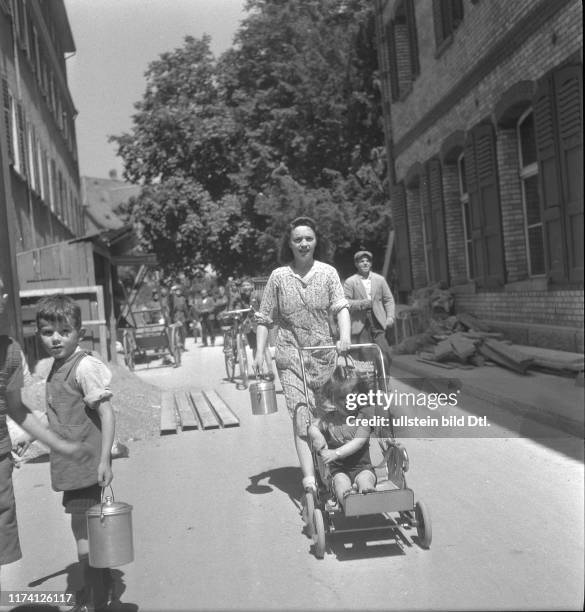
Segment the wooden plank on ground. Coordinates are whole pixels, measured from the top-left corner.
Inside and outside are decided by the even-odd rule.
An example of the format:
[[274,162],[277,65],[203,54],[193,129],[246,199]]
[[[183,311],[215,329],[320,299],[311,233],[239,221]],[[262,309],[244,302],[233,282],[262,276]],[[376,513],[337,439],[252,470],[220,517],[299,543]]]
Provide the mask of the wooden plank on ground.
[[198,415],[199,420],[203,429],[212,429],[220,427],[215,414],[201,391],[191,391],[190,393],[192,401]]
[[193,429],[198,429],[199,425],[192,406],[190,395],[185,392],[175,392],[175,401],[179,415],[182,429],[184,430]]
[[239,426],[240,423],[238,418],[229,407],[227,404],[219,395],[215,390],[204,390],[203,392],[214,409],[219,419],[221,424],[224,428],[227,427]]
[[162,394],[160,421],[160,430],[161,434],[176,433],[177,431],[177,421],[176,417],[174,395],[170,390]]
[[520,351],[497,340],[485,340],[479,348],[480,354],[502,366],[513,370],[521,374],[526,374],[526,371],[533,361],[532,357],[526,355]]

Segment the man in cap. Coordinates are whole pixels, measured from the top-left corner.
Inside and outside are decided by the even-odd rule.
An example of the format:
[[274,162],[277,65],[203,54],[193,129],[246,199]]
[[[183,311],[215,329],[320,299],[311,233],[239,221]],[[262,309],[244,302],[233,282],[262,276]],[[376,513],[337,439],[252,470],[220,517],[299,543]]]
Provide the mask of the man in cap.
[[376,343],[382,351],[386,372],[389,372],[391,361],[391,350],[386,338],[386,330],[393,326],[395,317],[395,303],[389,287],[384,277],[371,271],[373,258],[372,253],[365,250],[360,250],[354,254],[354,262],[358,272],[347,279],[344,284],[344,293],[349,303],[351,318],[351,337],[352,343]]

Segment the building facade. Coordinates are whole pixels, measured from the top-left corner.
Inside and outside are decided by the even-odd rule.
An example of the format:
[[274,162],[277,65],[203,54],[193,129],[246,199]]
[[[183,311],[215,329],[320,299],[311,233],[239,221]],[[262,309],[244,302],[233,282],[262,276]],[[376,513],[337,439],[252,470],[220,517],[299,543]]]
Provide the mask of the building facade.
[[582,3],[578,0],[376,0],[378,41],[384,108],[385,134],[393,182],[392,204],[400,294],[440,281],[448,285],[456,295],[456,309],[471,312],[503,329],[517,342],[583,352],[583,308]]
[[75,130],[76,111],[67,83],[66,56],[76,51],[63,0],[0,0],[0,72],[6,158],[1,161],[10,167],[10,188],[16,212],[15,238],[18,251],[23,251],[75,237],[83,232],[83,223]]
[[83,216],[81,202],[75,126],[76,110],[68,87],[66,57],[76,51],[63,0],[0,0],[0,92],[2,107],[0,130],[0,253],[2,271],[14,293],[13,330],[18,321],[18,281],[15,262],[17,254],[74,238],[83,233]]

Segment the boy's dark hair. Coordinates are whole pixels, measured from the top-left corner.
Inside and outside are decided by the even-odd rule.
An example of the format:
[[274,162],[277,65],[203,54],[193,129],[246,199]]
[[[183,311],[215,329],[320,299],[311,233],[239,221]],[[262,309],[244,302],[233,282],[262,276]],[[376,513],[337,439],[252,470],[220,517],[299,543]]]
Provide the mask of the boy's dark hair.
[[75,329],[80,330],[82,322],[80,305],[71,298],[63,294],[56,294],[58,295],[48,296],[42,299],[37,306],[36,320],[38,328],[40,325],[40,320],[54,323],[70,323]]
[[279,256],[279,259],[282,264],[287,264],[293,261],[294,257],[289,243],[291,238],[292,231],[297,227],[302,226],[310,227],[315,234],[316,240],[316,245],[314,253],[314,259],[324,261],[328,258],[329,245],[320,232],[314,219],[306,216],[300,216],[290,222],[282,239]]

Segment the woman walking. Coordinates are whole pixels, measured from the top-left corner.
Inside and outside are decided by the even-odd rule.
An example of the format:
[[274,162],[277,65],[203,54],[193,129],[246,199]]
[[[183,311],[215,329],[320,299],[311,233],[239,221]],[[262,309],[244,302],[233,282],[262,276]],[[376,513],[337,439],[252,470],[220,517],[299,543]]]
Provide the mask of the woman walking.
[[[350,318],[348,306],[338,274],[334,268],[320,260],[325,253],[325,244],[318,231],[315,221],[308,217],[299,217],[291,222],[283,239],[280,256],[281,262],[286,264],[272,272],[265,288],[260,309],[256,314],[257,328],[257,350],[253,365],[257,371],[261,371],[269,328],[277,326],[275,361],[287,404],[287,408],[293,420],[294,440],[303,476],[303,486],[304,490],[316,487],[312,458],[307,439],[307,430],[313,419],[315,407],[315,393],[330,377],[336,365],[338,352],[345,353],[350,346]],[[336,317],[340,335],[336,351],[327,350],[303,353],[309,391],[309,406],[306,401],[299,359],[298,347],[334,344],[330,323],[330,316]]]

